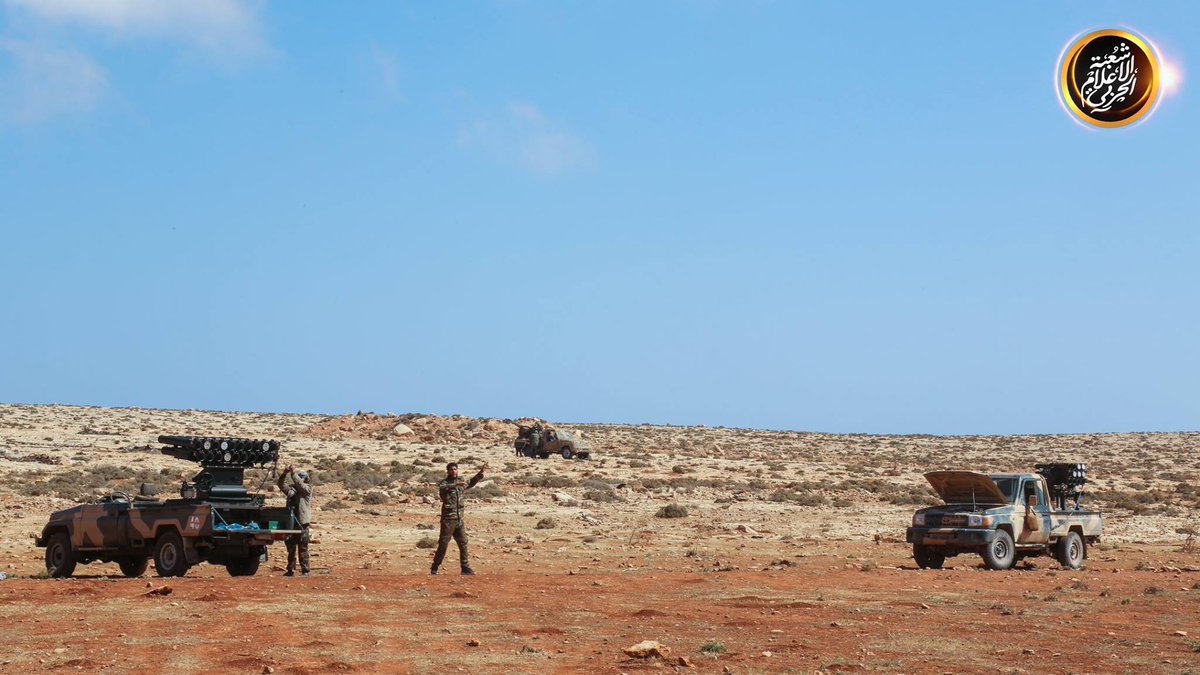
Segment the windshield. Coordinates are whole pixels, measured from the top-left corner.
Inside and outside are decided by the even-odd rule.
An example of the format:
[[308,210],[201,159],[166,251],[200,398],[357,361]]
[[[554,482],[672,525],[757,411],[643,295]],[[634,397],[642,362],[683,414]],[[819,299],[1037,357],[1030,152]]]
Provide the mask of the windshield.
[[1009,503],[1013,503],[1016,497],[1016,493],[1020,480],[1016,477],[1006,477],[992,476],[992,478]]

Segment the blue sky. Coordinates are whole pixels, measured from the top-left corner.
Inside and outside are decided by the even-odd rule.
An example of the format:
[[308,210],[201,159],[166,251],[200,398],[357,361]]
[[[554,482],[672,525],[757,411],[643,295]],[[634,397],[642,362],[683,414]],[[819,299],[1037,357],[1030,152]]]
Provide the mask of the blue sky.
[[[1189,71],[1200,45],[1200,10],[1191,3],[932,3],[664,2],[636,3],[150,2],[146,0],[0,0],[0,400],[8,402],[322,412],[373,410],[607,422],[696,424],[875,433],[1028,433],[1200,429],[1200,277],[1195,188],[1200,141]],[[1149,119],[1133,128],[1086,130],[1062,111],[1052,87],[1056,60],[1068,40],[1085,30],[1130,27],[1149,37],[1184,77]]]

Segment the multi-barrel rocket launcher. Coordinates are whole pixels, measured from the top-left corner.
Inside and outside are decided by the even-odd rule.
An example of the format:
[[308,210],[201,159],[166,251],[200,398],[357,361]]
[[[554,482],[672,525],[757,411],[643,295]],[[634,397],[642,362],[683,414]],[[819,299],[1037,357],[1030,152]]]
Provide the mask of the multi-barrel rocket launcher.
[[[247,502],[254,501],[261,505],[263,496],[249,494],[244,485],[244,471],[248,468],[276,463],[279,457],[280,443],[276,440],[168,435],[161,435],[157,439],[166,446],[161,449],[162,454],[199,463],[202,469],[184,489],[185,497],[232,502]],[[187,495],[188,488],[194,489],[195,495]]]
[[1036,472],[1045,478],[1052,499],[1056,501],[1058,510],[1066,510],[1066,504],[1068,500],[1073,500],[1075,509],[1079,508],[1083,492],[1083,486],[1088,482],[1086,474],[1087,465],[1083,463],[1047,463],[1034,465]]

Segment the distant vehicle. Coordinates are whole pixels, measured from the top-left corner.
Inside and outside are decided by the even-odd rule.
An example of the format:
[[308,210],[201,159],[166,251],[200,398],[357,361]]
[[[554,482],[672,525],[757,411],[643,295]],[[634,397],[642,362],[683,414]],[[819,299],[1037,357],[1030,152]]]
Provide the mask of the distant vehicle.
[[[913,557],[920,568],[941,569],[946,558],[965,553],[979,554],[988,568],[995,570],[1010,569],[1019,558],[1052,554],[1065,569],[1079,569],[1086,559],[1088,546],[1100,541],[1103,523],[1100,511],[1080,508],[1079,502],[1086,479],[1086,464],[1038,464],[1036,474],[985,474],[968,471],[937,471],[926,473],[925,477],[945,503],[916,511],[905,538],[913,546]],[[1074,504],[1068,509],[1067,500],[1074,498]]]
[[53,577],[71,577],[77,565],[95,562],[117,562],[126,577],[142,576],[153,557],[156,573],[162,577],[183,576],[191,566],[203,562],[224,565],[232,576],[255,575],[271,543],[296,533],[293,515],[286,507],[265,507],[263,495],[248,493],[244,486],[244,468],[277,462],[280,445],[277,441],[183,436],[158,436],[164,454],[201,463],[202,469],[190,482],[184,482],[179,499],[165,499],[115,492],[94,503],[79,505],[53,513],[35,543],[44,548],[47,573]]
[[523,425],[519,427],[518,438],[513,442],[518,456],[546,458],[553,454],[559,455],[565,459],[588,459],[590,455],[590,445],[579,434],[564,430],[543,427],[539,425],[527,426]]

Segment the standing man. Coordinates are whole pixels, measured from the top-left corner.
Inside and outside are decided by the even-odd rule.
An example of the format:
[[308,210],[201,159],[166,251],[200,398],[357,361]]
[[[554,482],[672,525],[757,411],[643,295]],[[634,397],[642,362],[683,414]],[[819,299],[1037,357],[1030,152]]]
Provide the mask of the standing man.
[[431,568],[431,574],[436,575],[447,551],[449,541],[452,536],[458,547],[460,555],[461,571],[463,575],[475,574],[469,565],[468,548],[468,538],[463,519],[464,491],[474,486],[484,477],[484,471],[489,466],[485,462],[478,472],[466,484],[459,478],[457,462],[447,463],[447,477],[438,484],[439,494],[442,503],[441,510],[439,538],[438,545]]
[[[287,506],[294,516],[301,533],[288,536],[285,541],[288,553],[287,569],[284,576],[295,576],[297,553],[299,553],[301,576],[308,577],[310,573],[310,558],[309,549],[313,491],[306,471],[296,471],[289,464],[280,476],[277,483],[280,490],[287,498]],[[292,478],[291,485],[285,482],[290,474]]]
[[533,451],[533,456],[540,456],[542,441],[540,424],[536,424],[532,429],[530,437],[530,445]]

